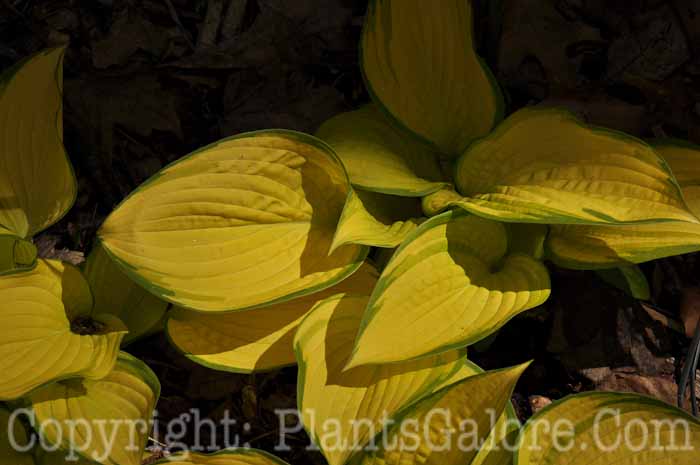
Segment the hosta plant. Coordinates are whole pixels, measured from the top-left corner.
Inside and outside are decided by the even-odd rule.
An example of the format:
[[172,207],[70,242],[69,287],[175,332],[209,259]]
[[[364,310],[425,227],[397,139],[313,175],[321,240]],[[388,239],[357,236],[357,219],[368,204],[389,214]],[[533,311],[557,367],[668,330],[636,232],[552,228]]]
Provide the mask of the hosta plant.
[[[71,207],[76,195],[76,181],[62,144],[62,49],[52,49],[35,55],[5,72],[0,79],[0,120],[2,148],[0,158],[0,310],[4,321],[0,333],[0,401],[12,401],[12,407],[26,407],[45,443],[78,451],[91,460],[99,456],[102,463],[113,465],[139,465],[146,440],[146,431],[134,439],[125,428],[114,427],[102,438],[96,434],[78,446],[69,442],[71,422],[80,421],[95,429],[100,422],[150,421],[159,393],[158,380],[143,363],[120,351],[120,347],[127,339],[141,336],[156,328],[168,306],[135,284],[96,246],[83,270],[58,260],[37,258],[32,236],[59,220]],[[36,456],[8,451],[3,447],[0,463],[64,463],[35,450]],[[19,428],[17,435],[23,434],[17,421],[8,422],[2,406],[3,440],[7,437],[7,427]],[[114,438],[112,448],[107,438]],[[127,450],[134,443],[135,451]]]
[[[116,352],[122,332],[104,334],[110,323],[97,313],[123,318],[133,335],[147,334],[166,312],[167,337],[190,359],[214,369],[247,373],[298,364],[298,404],[305,428],[330,465],[373,464],[589,463],[596,451],[590,445],[591,417],[609,407],[619,412],[599,424],[609,433],[642,434],[640,421],[671,421],[667,435],[685,432],[691,447],[700,446],[699,422],[671,406],[635,395],[584,394],[566,399],[540,413],[522,429],[515,421],[508,399],[527,364],[483,373],[466,360],[466,348],[494,333],[516,315],[544,303],[551,292],[547,260],[569,268],[602,270],[602,276],[643,299],[647,294],[636,263],[700,249],[696,165],[697,148],[673,141],[643,141],[619,132],[591,126],[564,109],[529,107],[506,115],[502,95],[489,70],[473,49],[471,1],[371,0],[362,37],[360,61],[372,103],[326,121],[314,135],[276,129],[234,135],[200,149],[162,169],[122,201],[103,223],[84,272],[54,261],[37,260],[29,238],[64,215],[75,195],[74,179],[60,141],[60,50],[37,55],[5,76],[0,112],[8,121],[12,104],[37,83],[50,94],[56,110],[50,119],[35,105],[19,114],[33,123],[10,126],[0,177],[1,250],[0,307],[6,317],[0,355],[11,375],[1,399],[24,398],[38,418],[60,418],[71,411],[60,404],[77,398],[84,416],[93,414],[88,406],[110,406],[112,377],[128,377],[147,400],[128,410],[134,419],[147,416],[157,395],[156,383],[140,363]],[[602,464],[691,463],[686,456],[621,446],[597,462]],[[279,462],[255,451],[228,451],[210,456],[187,454],[175,458],[184,464],[262,464]],[[559,437],[535,425],[556,418],[571,421],[576,452],[555,447],[535,449],[533,443],[550,444]],[[476,426],[475,447],[461,448],[447,432],[469,420]],[[447,440],[444,450],[413,436],[400,426],[407,422],[428,425],[429,437]],[[24,353],[44,364],[43,354],[52,350],[51,369],[32,369],[19,361],[18,344]],[[119,449],[107,454],[107,464],[132,465],[138,458]],[[373,247],[396,249],[385,265],[367,258]],[[32,141],[41,131],[44,127],[53,144],[41,149]],[[47,157],[59,168],[57,176],[40,168]],[[85,448],[94,457],[105,450],[98,442]],[[37,196],[35,186],[52,186],[51,195]],[[430,415],[437,409],[451,413],[450,421]],[[95,349],[110,340],[108,357]],[[382,446],[366,450],[365,446],[380,437]],[[412,439],[416,448],[394,447]],[[386,418],[395,425],[382,430]],[[325,425],[338,425],[330,435]]]

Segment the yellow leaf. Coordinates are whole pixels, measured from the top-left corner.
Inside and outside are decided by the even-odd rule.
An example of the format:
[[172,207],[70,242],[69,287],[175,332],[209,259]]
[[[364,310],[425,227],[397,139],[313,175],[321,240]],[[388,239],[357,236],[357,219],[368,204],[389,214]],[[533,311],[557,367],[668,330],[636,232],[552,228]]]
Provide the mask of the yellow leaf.
[[11,412],[2,405],[0,405],[0,465],[35,465],[30,451],[22,452],[25,447],[30,445],[29,436],[21,421],[21,417],[13,417]]
[[370,246],[393,248],[399,245],[420,222],[419,218],[422,213],[419,199],[401,197],[357,190],[352,190],[348,197],[336,230],[331,250],[346,244],[362,244]]
[[422,198],[422,209],[426,216],[431,217],[441,213],[455,203],[464,200],[462,196],[455,192],[453,188],[449,187],[430,194]]
[[191,360],[213,369],[225,371],[246,373],[271,369],[296,364],[293,346],[294,335],[301,321],[314,305],[330,296],[340,293],[369,293],[376,283],[378,274],[374,267],[366,263],[349,277],[332,287],[313,294],[263,308],[239,312],[229,312],[222,314],[207,314],[180,309],[176,309],[171,313],[167,323],[167,333],[171,342]]
[[658,139],[650,141],[650,143],[669,165],[673,173],[681,188],[689,186],[700,186],[700,146],[682,140],[670,139]]
[[546,244],[546,256],[559,266],[572,269],[601,269],[640,263],[664,257],[693,252],[700,250],[700,226],[694,223],[678,222],[670,222],[646,225],[604,226],[554,225],[550,227],[550,231]]
[[280,459],[260,450],[243,448],[236,449],[227,449],[208,455],[188,452],[172,456],[155,463],[160,464],[183,465],[289,465]]
[[33,243],[17,236],[8,230],[0,226],[0,276],[23,271],[28,271],[35,267],[37,258],[37,250]]
[[366,296],[337,295],[319,303],[303,321],[295,337],[294,344],[299,367],[298,405],[306,429],[312,439],[320,448],[330,465],[343,465],[373,437],[382,430],[382,419],[390,419],[401,410],[431,391],[458,371],[463,363],[465,351],[453,351],[416,361],[342,370],[351,355],[353,343],[367,300]]
[[51,384],[36,391],[29,396],[36,423],[44,426],[43,435],[47,443],[60,446],[63,450],[73,450],[81,456],[104,465],[140,465],[150,429],[149,423],[160,393],[160,385],[155,375],[144,363],[125,353],[120,353],[114,369],[102,380],[69,380]]
[[508,235],[508,249],[509,253],[520,253],[529,255],[539,260],[544,257],[544,245],[548,232],[548,228],[546,225],[529,223],[508,223],[505,225]]
[[368,452],[360,463],[364,465],[469,465],[475,463],[483,463],[487,455],[495,453],[495,444],[484,450],[492,433],[498,443],[517,424],[517,420],[509,426],[502,416],[508,404],[517,380],[528,365],[524,365],[475,375],[440,390],[410,407],[396,418],[396,422],[388,432],[388,437],[382,439],[382,443],[377,452]]
[[49,49],[36,54],[6,71],[0,78],[0,138],[2,145],[0,152],[0,224],[22,238],[28,238],[58,221],[71,207],[76,197],[76,181],[63,145],[62,104],[62,66],[64,49]]
[[212,144],[166,167],[130,195],[107,219],[98,233],[106,249],[132,279],[156,295],[182,307],[202,311],[222,311],[241,310],[283,301],[329,287],[349,275],[360,265],[368,248],[354,245],[342,247],[328,255],[334,232],[350,187],[342,165],[328,146],[311,136],[289,131],[270,130],[239,135]]
[[529,420],[522,431],[514,462],[520,465],[539,465],[550,464],[587,465],[593,463],[600,465],[697,465],[697,451],[700,446],[700,422],[684,412],[658,400],[634,394],[598,392],[589,392],[568,397],[545,408]]
[[38,448],[35,453],[35,465],[96,465],[96,462],[90,461],[74,454],[59,450],[51,452],[44,451],[42,448]]
[[472,344],[494,332],[517,314],[541,304],[548,298],[550,291],[549,273],[542,263],[529,256],[520,254],[507,255],[507,234],[503,224],[458,211],[449,211],[427,221],[414,231],[399,248],[383,272],[369,302],[357,339],[350,367],[412,359]]
[[417,140],[409,133],[395,128],[387,117],[374,105],[367,105],[358,110],[340,114],[325,122],[315,134],[334,148],[347,170],[350,181],[354,186],[365,190],[400,196],[417,197],[424,196],[441,188],[447,184],[438,181],[441,176],[436,152],[427,145]]
[[471,0],[445,0],[429,2],[418,0],[371,0],[366,18],[361,45],[361,61],[368,88],[374,100],[401,124],[423,138],[433,143],[445,154],[456,156],[474,139],[486,135],[502,117],[502,97],[497,84],[488,69],[474,50]]
[[[575,269],[603,269],[639,263],[669,256],[693,252],[700,250],[700,225],[686,222],[664,222],[654,224],[611,226],[552,225],[546,244],[546,252],[549,258],[559,266]],[[700,172],[696,160],[700,160],[700,149],[685,142],[673,140],[654,141],[654,149],[661,154],[669,165],[679,183],[687,205],[694,214],[700,213]]]
[[466,198],[456,204],[478,215],[509,222],[609,224],[643,223],[678,220],[696,223],[700,222],[687,208],[678,185],[663,159],[648,145],[629,136],[609,130],[587,126],[566,110],[527,108],[517,112],[504,121],[491,135],[474,143],[466,150],[457,163],[455,177],[457,188]]
[[114,365],[126,328],[118,319],[110,315],[91,315],[92,301],[87,284],[77,268],[54,260],[39,260],[36,268],[31,271],[0,277],[0,314],[4,323],[0,328],[0,372],[4,373],[0,380],[0,400],[15,399],[46,383],[62,379],[77,377],[96,379],[106,376]]
[[92,291],[95,311],[99,313],[107,313],[117,316],[127,327],[129,332],[125,337],[122,343],[127,344],[141,337],[160,329],[163,318],[168,307],[168,303],[156,297],[137,284],[125,274],[123,270],[111,259],[99,241],[94,247],[85,264],[84,273]]
[[683,195],[689,208],[696,216],[700,215],[700,146],[695,145],[681,140],[669,139],[653,140],[652,143],[653,147],[666,161],[682,189]]

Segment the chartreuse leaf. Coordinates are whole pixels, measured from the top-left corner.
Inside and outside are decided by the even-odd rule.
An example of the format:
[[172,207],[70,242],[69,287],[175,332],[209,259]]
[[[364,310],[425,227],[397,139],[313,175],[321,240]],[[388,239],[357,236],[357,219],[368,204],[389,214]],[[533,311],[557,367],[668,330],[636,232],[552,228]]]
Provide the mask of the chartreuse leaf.
[[13,234],[13,233],[0,225],[0,276],[17,272],[30,270],[36,265],[37,255],[37,250],[34,244]]
[[480,450],[492,433],[501,438],[507,434],[504,421],[499,425],[497,421],[505,410],[517,381],[528,364],[475,375],[442,389],[404,410],[397,418],[376,452],[369,452],[358,462],[364,465],[468,465],[474,463],[478,455],[482,455],[479,461],[487,460],[485,455],[495,454],[495,448]]
[[700,160],[700,146],[682,140],[674,139],[656,139],[649,142],[660,155],[661,155],[671,168],[676,179],[682,188],[689,186],[700,186],[700,166],[698,163]]
[[672,139],[652,140],[652,145],[663,157],[671,168],[678,182],[682,189],[684,197],[689,208],[696,216],[700,216],[700,146],[685,141]]
[[551,261],[562,267],[573,269],[602,269],[640,263],[664,257],[693,252],[700,250],[700,228],[697,224],[682,222],[670,222],[646,225],[610,226],[555,225],[550,227],[550,232],[546,244],[546,254]]
[[507,233],[503,224],[457,210],[444,213],[425,222],[414,231],[398,249],[383,272],[369,302],[357,338],[350,366],[406,360],[472,344],[494,332],[517,314],[543,303],[550,294],[550,282],[548,272],[542,263],[529,256],[521,254],[507,255]]
[[422,213],[419,199],[401,197],[356,190],[352,190],[348,197],[336,230],[331,250],[346,244],[362,244],[372,246],[391,248],[398,246],[419,223]]
[[0,326],[0,371],[3,375],[0,379],[0,399],[15,399],[46,383],[66,378],[77,377],[96,379],[106,376],[114,365],[126,329],[119,319],[111,315],[89,315],[92,308],[92,298],[87,284],[77,268],[54,260],[39,260],[37,266],[32,271],[0,277],[0,314],[4,323]]
[[508,233],[508,249],[509,253],[520,253],[529,255],[537,259],[541,259],[545,256],[544,246],[548,231],[548,225],[529,223],[509,223],[505,225]]
[[541,410],[531,418],[522,430],[514,463],[521,465],[567,464],[572,465],[596,464],[603,465],[632,465],[643,464],[666,465],[697,465],[697,451],[700,446],[700,422],[683,411],[657,400],[635,394],[598,392],[590,392],[567,397]]
[[646,300],[650,299],[650,290],[648,282],[644,274],[638,266],[634,265],[625,265],[617,268],[596,270],[596,272],[601,279],[631,296],[637,299]]
[[402,196],[415,197],[423,196],[440,189],[447,184],[439,181],[441,175],[437,155],[434,150],[424,143],[414,139],[412,135],[395,128],[387,117],[374,105],[366,105],[358,110],[340,114],[325,122],[315,134],[334,148],[347,170],[350,181],[356,187],[370,191]]
[[270,130],[239,135],[208,146],[166,167],[130,195],[107,219],[98,233],[106,249],[122,266],[129,276],[156,295],[182,307],[203,311],[240,310],[273,303],[312,293],[335,284],[356,270],[368,252],[366,247],[349,245],[328,254],[334,232],[350,187],[342,165],[330,148],[315,137],[289,131]]
[[227,449],[208,455],[188,452],[171,456],[156,463],[161,464],[184,465],[288,465],[286,462],[261,450],[242,448],[236,449]]
[[49,49],[36,54],[12,67],[0,76],[0,138],[2,145],[0,152],[0,225],[21,238],[28,238],[59,220],[73,204],[76,194],[76,181],[63,146],[62,99],[62,66],[64,49]]
[[26,447],[30,445],[29,436],[26,429],[18,417],[13,415],[5,406],[0,405],[0,465],[35,465],[31,452],[27,451],[23,452]]
[[303,321],[296,334],[294,344],[299,366],[298,403],[304,425],[315,444],[319,446],[330,465],[341,465],[345,463],[377,434],[381,431],[383,419],[391,418],[400,410],[428,393],[459,370],[465,357],[465,351],[456,350],[414,361],[344,370],[344,366],[350,357],[355,336],[368,300],[367,296],[353,296],[340,294],[319,303]]
[[[547,257],[560,266],[575,269],[600,269],[639,263],[669,256],[693,252],[700,250],[700,225],[686,222],[665,222],[653,224],[612,226],[556,225],[550,227],[550,233],[546,245]],[[692,212],[700,214],[700,170],[695,160],[700,160],[700,148],[673,139],[654,142],[654,147],[667,161],[679,183],[687,205]]]
[[650,146],[629,136],[609,130],[587,126],[567,110],[527,108],[513,114],[487,137],[472,144],[463,154],[456,165],[455,178],[457,189],[467,198],[454,204],[482,216],[509,222],[617,224],[679,220],[694,223],[700,222],[687,208],[678,185],[665,162]]
[[168,307],[168,303],[156,297],[134,282],[109,256],[99,241],[89,255],[85,265],[84,272],[86,279],[90,286],[94,299],[94,312],[114,314],[127,326],[129,332],[122,341],[125,345],[159,328]]
[[42,433],[47,444],[60,445],[61,449],[73,450],[84,457],[104,465],[140,465],[150,429],[150,422],[153,410],[160,394],[160,385],[155,375],[144,363],[125,353],[120,353],[114,369],[105,377],[99,380],[76,379],[63,381],[40,388],[28,396],[37,423],[43,426]]
[[441,213],[455,203],[463,200],[463,197],[455,191],[452,187],[447,187],[449,188],[442,189],[426,196],[422,198],[421,206],[423,211],[426,216],[431,217]]
[[443,152],[450,155],[458,155],[473,139],[486,135],[502,117],[502,97],[496,82],[485,65],[475,53],[473,39],[473,23],[471,1],[459,0],[445,0],[437,2],[426,2],[419,0],[371,0],[366,18],[361,45],[361,61],[368,88],[374,100],[378,103],[401,124],[423,138],[433,143]]
[[370,293],[378,278],[378,272],[370,265],[365,263],[352,275],[334,286],[319,292],[281,303],[262,308],[247,311],[212,314],[176,309],[171,313],[167,322],[167,333],[172,343],[190,359],[209,368],[225,371],[246,373],[272,369],[295,364],[296,362],[293,344],[294,335],[301,321],[314,305],[330,296],[340,293]]
[[58,450],[51,452],[46,451],[39,447],[35,452],[34,460],[36,465],[101,465],[95,462],[65,451]]

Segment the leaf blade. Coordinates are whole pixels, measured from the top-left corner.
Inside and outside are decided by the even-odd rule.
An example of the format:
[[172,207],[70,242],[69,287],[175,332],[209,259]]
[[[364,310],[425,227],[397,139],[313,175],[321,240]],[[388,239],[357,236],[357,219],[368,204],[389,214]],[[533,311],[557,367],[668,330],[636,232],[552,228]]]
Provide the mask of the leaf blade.
[[85,263],[84,273],[92,291],[94,299],[94,308],[100,313],[111,314],[117,317],[125,324],[129,331],[123,341],[124,345],[151,333],[158,328],[163,319],[169,304],[151,294],[128,277],[116,263],[112,260],[99,241],[93,248]]
[[358,244],[388,248],[393,248],[399,245],[418,225],[421,221],[419,217],[421,215],[420,206],[417,200],[374,193],[352,190],[349,195],[340,218],[334,237],[331,250],[346,244]]
[[262,308],[240,312],[230,312],[223,314],[206,314],[179,309],[173,311],[167,322],[167,333],[171,343],[193,361],[213,369],[239,373],[249,373],[274,369],[296,364],[296,360],[293,345],[294,335],[302,320],[317,303],[339,293],[365,293],[372,289],[378,277],[377,271],[370,265],[365,263],[352,275],[334,286],[325,290],[289,301]]
[[[22,238],[28,238],[58,221],[71,208],[77,193],[77,186],[74,174],[63,145],[62,100],[62,66],[64,49],[50,49],[38,53],[11,68],[0,77],[0,119],[5,147],[0,154],[0,224]],[[41,188],[41,195],[36,194]]]
[[[517,380],[529,364],[476,374],[442,389],[423,399],[401,413],[396,425],[389,430],[387,439],[377,452],[368,452],[360,463],[364,465],[413,465],[417,464],[434,465],[459,465],[477,463],[488,459],[489,455],[499,453],[494,448],[512,429],[504,415]],[[467,444],[460,443],[459,435],[465,434],[465,423],[470,426],[471,443]],[[414,431],[406,431],[401,427],[410,422],[419,427]],[[419,443],[406,447],[412,434],[419,436]],[[436,444],[432,441],[442,436],[440,443]],[[445,434],[445,431],[454,431],[459,434]],[[494,442],[491,448],[488,443],[489,439]]]
[[314,137],[290,131],[270,130],[243,134],[210,145],[170,165],[139,188],[108,217],[98,234],[109,253],[135,281],[159,297],[182,307],[200,311],[230,311],[247,309],[279,302],[311,293],[332,285],[355,271],[366,256],[367,247],[345,246],[328,255],[333,233],[350,187],[342,165],[328,146]]
[[92,301],[87,285],[77,269],[56,261],[40,260],[35,269],[29,272],[0,277],[0,311],[6,322],[0,330],[0,369],[7,374],[0,381],[0,399],[7,400],[15,399],[49,382],[78,376],[95,379],[105,376],[112,368],[116,360],[120,343],[127,330],[119,320],[99,315],[95,318],[105,326],[101,333],[90,335],[73,334],[71,326],[74,318],[89,314],[92,308]]
[[[548,298],[550,285],[548,271],[540,262],[526,255],[507,255],[507,236],[504,225],[459,211],[449,211],[426,221],[401,245],[383,272],[369,302],[357,339],[350,367],[366,364],[385,363],[417,358],[477,342],[502,326],[511,318],[519,313],[542,303]],[[400,343],[406,339],[412,341],[411,345]],[[429,333],[423,329],[427,326],[433,328]],[[491,272],[498,264],[501,269]]]
[[648,144],[621,133],[587,126],[566,110],[527,108],[512,114],[489,136],[471,145],[458,160],[455,173],[457,188],[466,198],[456,204],[476,214],[501,221],[559,224],[575,223],[592,224],[627,224],[672,221],[699,222],[685,204],[680,188],[663,159]]
[[[343,364],[349,358],[355,334],[367,300],[366,296],[337,295],[322,302],[304,319],[296,335],[294,344],[299,366],[298,407],[303,416],[302,420],[311,438],[321,449],[330,465],[341,465],[345,463],[365,444],[379,431],[382,417],[390,418],[400,410],[417,400],[457,372],[463,363],[465,351],[455,351],[418,361],[371,367],[360,367],[343,372]],[[336,437],[342,442],[334,446],[326,441],[328,437],[322,435],[324,426],[330,423],[339,425],[339,433],[331,435],[331,442]],[[351,426],[354,419],[364,420],[358,431],[353,432]],[[337,409],[338,404],[345,407],[341,410]]]
[[489,70],[474,51],[471,1],[453,0],[427,3],[418,1],[373,0],[369,6],[361,43],[361,61],[366,83],[374,101],[380,104],[397,122],[436,146],[444,153],[453,156],[459,154],[473,139],[486,135],[501,118],[503,105],[500,90]]
[[[84,457],[108,465],[140,465],[148,437],[148,429],[137,426],[147,424],[150,419],[160,394],[160,385],[156,376],[143,362],[125,353],[121,353],[113,370],[101,380],[73,380],[49,385],[38,390],[29,396],[37,424],[48,425],[41,430],[49,444],[60,445],[62,449],[74,450]],[[77,434],[69,434],[70,427],[75,427]],[[83,443],[71,442],[77,438],[83,439]],[[102,432],[88,435],[87,431]]]
[[[523,428],[514,462],[519,465],[532,465],[562,461],[566,456],[566,462],[572,465],[585,464],[595,460],[602,465],[630,465],[638,463],[654,463],[660,465],[682,465],[694,463],[694,454],[679,449],[684,443],[676,443],[675,448],[667,437],[667,433],[677,432],[678,424],[668,423],[678,419],[688,425],[687,433],[681,433],[695,450],[700,444],[700,423],[684,412],[658,400],[634,394],[598,392],[589,392],[571,396],[554,403],[537,413]],[[575,433],[571,441],[553,440],[552,431],[545,431],[542,424],[553,421],[570,422],[574,429],[564,428]],[[657,439],[650,439],[655,430],[651,429],[655,421],[666,422],[668,428],[663,427],[656,430],[660,434],[657,448]],[[647,447],[635,450],[640,442],[623,440],[628,433],[633,440],[649,441]],[[647,429],[647,434],[643,435],[642,423]]]
[[347,169],[350,182],[355,186],[364,190],[399,196],[418,197],[426,195],[443,187],[447,184],[439,181],[441,175],[436,153],[430,147],[413,140],[411,135],[401,132],[393,127],[390,122],[375,105],[367,105],[357,110],[340,114],[323,123],[317,131],[316,136],[328,143],[336,152]]

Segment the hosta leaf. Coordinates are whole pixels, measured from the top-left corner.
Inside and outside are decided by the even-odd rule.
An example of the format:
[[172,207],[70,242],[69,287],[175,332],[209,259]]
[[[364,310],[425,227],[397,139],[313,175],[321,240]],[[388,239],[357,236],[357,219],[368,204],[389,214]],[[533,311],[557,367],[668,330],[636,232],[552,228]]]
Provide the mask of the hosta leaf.
[[137,282],[158,296],[182,307],[203,311],[240,310],[282,301],[317,291],[336,283],[354,271],[365,257],[368,248],[354,245],[340,248],[328,255],[334,232],[350,187],[343,167],[330,148],[313,137],[289,131],[272,130],[244,134],[223,140],[202,149],[165,168],[135,191],[108,217],[99,232],[105,248]]
[[633,465],[644,464],[665,465],[695,465],[697,461],[697,450],[700,445],[700,423],[688,414],[658,400],[634,394],[597,392],[589,392],[568,397],[551,405],[540,411],[526,424],[522,432],[515,461],[519,465],[539,465],[550,464],[587,465],[593,463],[601,465]]
[[369,302],[358,336],[350,366],[406,360],[431,354],[474,343],[495,331],[517,314],[540,304],[548,298],[550,290],[549,274],[542,263],[529,256],[518,254],[507,255],[507,234],[503,224],[458,211],[449,211],[427,221],[414,231],[399,248],[383,272]]
[[520,253],[529,255],[537,259],[542,259],[544,256],[544,246],[548,231],[548,226],[540,224],[526,223],[509,223],[505,225],[508,235],[508,249],[509,253]]
[[260,450],[241,448],[236,449],[227,449],[208,455],[188,452],[171,456],[156,463],[161,464],[184,465],[287,465],[287,463],[278,458],[273,456],[266,452]]
[[423,138],[433,143],[446,154],[457,155],[475,138],[486,135],[502,116],[502,98],[498,86],[487,68],[474,51],[471,0],[445,0],[437,2],[426,2],[418,0],[372,0],[369,5],[362,38],[361,61],[368,88],[374,99],[401,124]]
[[451,188],[446,188],[428,195],[422,198],[422,210],[426,216],[431,217],[441,213],[455,203],[465,200],[461,195],[456,192]]
[[22,238],[28,238],[59,220],[70,208],[75,199],[77,186],[74,175],[63,146],[62,99],[62,66],[64,49],[49,49],[36,54],[11,68],[0,76],[0,138],[2,145],[0,152],[0,224]]
[[437,159],[437,155],[429,146],[412,138],[410,134],[394,128],[388,118],[374,105],[367,105],[358,110],[340,114],[325,122],[318,130],[316,135],[333,147],[347,169],[350,181],[355,186],[366,190],[388,194],[413,197],[426,195],[443,187],[445,183],[434,181],[440,179],[440,169]]
[[700,146],[682,140],[672,139],[656,139],[649,142],[660,155],[661,155],[671,168],[673,173],[681,188],[692,186],[700,186]]
[[5,406],[0,405],[0,465],[35,465],[30,451],[22,452],[23,449],[30,444],[29,440],[29,436],[26,429],[18,417],[12,417],[12,412],[8,410]]
[[301,321],[315,304],[337,293],[370,293],[378,278],[378,272],[370,265],[365,263],[352,275],[334,286],[316,293],[271,306],[247,311],[218,314],[207,314],[179,309],[174,309],[167,322],[167,332],[172,343],[190,359],[205,366],[218,370],[245,373],[278,368],[296,363],[293,342],[294,335]]
[[349,195],[342,213],[334,238],[331,250],[346,244],[361,244],[380,247],[393,248],[400,244],[419,223],[421,214],[420,201],[416,199],[387,195],[357,190],[353,190]]
[[601,269],[640,263],[664,257],[693,252],[700,250],[700,225],[683,222],[669,222],[656,224],[620,226],[597,226],[557,225],[551,226],[546,245],[546,253],[548,258],[559,266],[572,269]]
[[596,272],[600,278],[629,295],[637,299],[646,300],[650,299],[650,290],[648,282],[644,274],[638,266],[634,265],[627,265],[616,268],[597,270]]
[[305,426],[312,439],[321,449],[330,465],[343,465],[376,434],[380,432],[383,419],[391,418],[400,410],[423,396],[460,369],[465,356],[465,351],[453,351],[416,361],[343,370],[351,354],[353,343],[367,300],[366,296],[337,295],[322,302],[303,320],[295,337],[294,344],[299,367],[298,405]]
[[29,271],[36,265],[37,255],[37,250],[34,244],[13,234],[9,231],[0,226],[0,276],[14,273],[22,271]]
[[160,325],[168,307],[168,303],[156,297],[130,279],[120,267],[112,260],[104,249],[102,244],[98,242],[93,249],[86,262],[84,272],[93,294],[95,312],[112,314],[118,317],[127,327],[129,332],[122,341],[126,344],[150,333]]
[[[505,369],[478,374],[440,390],[410,407],[399,416],[377,452],[370,452],[359,462],[363,465],[468,465],[474,463],[482,445],[486,443],[492,432],[499,437],[493,441],[499,441],[508,433],[505,422],[496,423],[505,410],[517,381],[528,364]],[[490,450],[484,450],[481,455],[485,455]]]
[[121,353],[113,370],[102,380],[69,380],[51,384],[36,391],[29,396],[36,422],[40,425],[44,425],[43,434],[47,443],[60,445],[62,449],[73,449],[82,456],[105,465],[140,465],[150,429],[150,420],[160,393],[160,385],[155,375],[144,363],[125,353]]
[[[495,428],[487,440],[486,446],[480,450],[476,458],[473,460],[471,465],[513,465],[513,454],[520,432],[519,427],[515,427],[515,423],[512,419],[510,423],[497,423]],[[513,429],[508,431],[508,425],[512,425]]]
[[47,452],[40,448],[35,451],[35,456],[34,460],[36,465],[99,465],[97,463],[78,456],[74,453],[72,454],[66,451],[59,450],[51,452]]
[[700,146],[695,145],[681,140],[669,139],[653,140],[652,144],[655,149],[667,162],[682,189],[683,195],[690,210],[696,216],[700,215]]
[[679,220],[696,223],[700,221],[687,210],[679,187],[667,165],[651,147],[632,137],[609,130],[586,126],[572,114],[564,110],[528,108],[514,113],[489,136],[471,145],[458,160],[455,175],[457,188],[467,198],[458,205],[481,216],[510,222],[616,224]]
[[[693,252],[700,250],[700,225],[686,222],[664,222],[653,224],[614,226],[597,226],[555,225],[551,227],[546,246],[548,258],[560,266],[576,269],[590,269],[609,268],[648,261],[669,256]],[[654,147],[667,161],[678,181],[689,209],[696,214],[700,213],[700,170],[695,160],[700,160],[700,148],[675,140],[654,141]]]
[[54,260],[39,260],[37,266],[32,271],[0,277],[0,314],[4,323],[0,327],[0,372],[4,373],[0,380],[0,399],[15,399],[44,384],[55,380],[79,376],[94,379],[104,377],[113,368],[126,328],[118,319],[110,315],[90,315],[92,300],[87,284],[77,268]]

